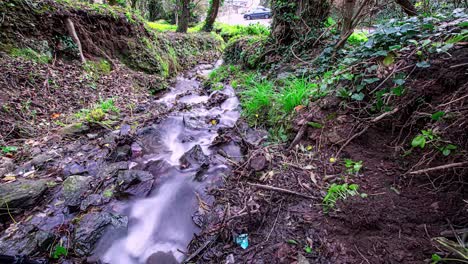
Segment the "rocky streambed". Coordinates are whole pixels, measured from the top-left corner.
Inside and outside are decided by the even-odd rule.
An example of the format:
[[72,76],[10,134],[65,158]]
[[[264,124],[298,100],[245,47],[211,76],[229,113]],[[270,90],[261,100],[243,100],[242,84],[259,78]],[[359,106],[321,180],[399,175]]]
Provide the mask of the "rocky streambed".
[[[195,69],[178,78],[170,91],[152,103],[158,105],[159,117],[150,125],[139,129],[123,124],[119,130],[97,133],[81,131],[67,142],[58,139],[59,135],[52,135],[39,142],[31,142],[33,158],[17,166],[10,159],[3,158],[0,168],[2,181],[0,185],[1,221],[0,254],[11,255],[24,255],[33,259],[55,257],[58,262],[81,261],[108,263],[178,263],[184,260],[186,247],[205,220],[205,215],[210,198],[204,191],[208,188],[219,185],[229,170],[230,163],[241,159],[240,138],[223,133],[234,128],[240,115],[239,102],[232,88],[227,86],[218,91],[209,91],[202,86],[200,76],[206,76],[214,65],[198,65]],[[145,107],[141,106],[140,112],[145,112]]]

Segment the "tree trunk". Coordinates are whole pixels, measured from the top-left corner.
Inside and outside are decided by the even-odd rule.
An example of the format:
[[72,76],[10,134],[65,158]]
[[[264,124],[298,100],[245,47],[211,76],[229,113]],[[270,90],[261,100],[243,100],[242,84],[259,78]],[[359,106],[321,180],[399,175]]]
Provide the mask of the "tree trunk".
[[324,20],[328,17],[330,10],[330,4],[328,0],[302,0],[296,1],[272,0],[271,4],[273,11],[272,34],[273,38],[276,40],[277,44],[287,45],[291,44],[294,40],[304,38],[309,34],[315,32],[315,33],[322,28]]
[[218,14],[219,9],[221,0],[212,0],[209,2],[211,2],[204,25],[202,30],[206,32],[210,32],[213,30],[213,26]]
[[180,11],[180,15],[178,23],[177,32],[183,33],[187,33],[190,17],[190,0],[180,0],[180,3],[181,5],[179,9]]
[[79,38],[76,32],[74,25],[72,21],[69,17],[66,17],[65,20],[65,24],[68,31],[71,37],[75,43],[77,45],[81,62],[85,64],[86,60],[84,56],[81,43]]
[[402,8],[402,9],[407,15],[411,16],[415,16],[417,15],[417,11],[413,4],[409,1],[411,0],[395,0],[397,4],[399,4]]
[[133,9],[137,8],[136,7],[137,0],[131,0],[131,8]]
[[348,34],[349,31],[353,30],[352,19],[353,21],[354,10],[356,2],[356,0],[345,0],[343,4],[343,10],[342,14],[343,18],[341,32],[341,37],[343,37]]

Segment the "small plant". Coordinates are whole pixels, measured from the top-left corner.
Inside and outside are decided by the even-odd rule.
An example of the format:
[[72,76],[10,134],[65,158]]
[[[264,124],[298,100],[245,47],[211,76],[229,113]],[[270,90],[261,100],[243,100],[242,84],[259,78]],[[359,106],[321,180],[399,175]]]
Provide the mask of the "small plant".
[[350,36],[347,41],[350,45],[359,45],[364,42],[367,42],[368,40],[367,34],[365,32],[361,31],[354,31]]
[[89,122],[100,122],[104,120],[105,118],[105,113],[102,108],[95,108],[97,109],[92,109],[88,114],[86,118]]
[[20,57],[34,61],[40,63],[45,63],[43,64],[49,63],[52,59],[52,57],[48,55],[41,54],[30,48],[15,48],[10,51],[11,55],[15,57]]
[[345,159],[345,167],[347,168],[347,172],[350,174],[355,174],[359,173],[363,166],[363,161],[357,161],[357,162],[350,159]]
[[2,146],[1,148],[1,152],[0,154],[9,154],[13,152],[17,152],[18,151],[18,147],[14,146]]
[[[341,200],[345,200],[347,197],[351,196],[355,196],[359,194],[358,189],[360,187],[356,184],[347,184],[347,183],[339,185],[334,183],[329,188],[326,195],[323,199],[322,203],[324,208],[324,211],[327,212],[331,209],[335,207],[337,201],[341,199]],[[361,193],[361,197],[365,197],[366,195]]]
[[[453,151],[457,149],[457,146],[448,142],[444,141],[437,135],[431,130],[421,130],[421,133],[414,137],[410,145],[414,148],[418,148],[423,149],[429,144],[433,147],[437,149],[445,156],[449,156]],[[438,119],[444,114],[436,115],[436,119]],[[434,115],[432,117],[434,120]]]
[[52,253],[51,251],[51,257],[54,259],[58,259],[62,257],[62,256],[65,257],[68,255],[68,250],[64,247],[58,244],[56,244],[54,249]]

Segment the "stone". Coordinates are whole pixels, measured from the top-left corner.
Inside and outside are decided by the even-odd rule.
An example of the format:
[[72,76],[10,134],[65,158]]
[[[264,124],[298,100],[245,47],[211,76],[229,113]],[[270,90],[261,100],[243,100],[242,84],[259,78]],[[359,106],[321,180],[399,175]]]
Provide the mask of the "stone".
[[112,160],[115,161],[123,161],[128,159],[131,153],[131,147],[128,145],[123,145],[125,146],[120,146],[116,148],[112,155]]
[[196,145],[193,147],[180,158],[180,165],[182,169],[191,168],[199,168],[203,166],[205,167],[209,166],[209,157],[203,153],[203,151],[200,145]]
[[220,105],[229,98],[229,96],[219,91],[215,91],[215,92],[211,94],[208,100],[208,106],[211,107],[212,107]]
[[74,250],[78,257],[84,257],[90,255],[93,251],[97,243],[102,236],[106,231],[110,231],[114,232],[120,229],[126,229],[127,227],[128,221],[127,217],[117,215],[107,212],[92,212],[83,216],[75,230],[74,236]]
[[118,162],[105,165],[99,170],[97,174],[98,178],[104,179],[105,178],[109,178],[113,177],[117,175],[118,171],[123,170],[127,170],[128,168],[128,162],[124,161],[120,161],[122,162]]
[[259,146],[262,142],[268,138],[268,132],[263,130],[251,129],[250,128],[246,130],[245,141],[249,144],[253,145],[254,146]]
[[71,165],[67,165],[64,169],[64,175],[68,176],[71,175],[79,175],[84,173],[88,171],[82,166],[76,163],[72,163]]
[[121,126],[120,131],[120,136],[128,136],[130,134],[131,130],[131,126],[127,124],[125,124]]
[[21,209],[25,209],[37,204],[37,201],[41,196],[47,189],[47,180],[29,180],[21,179],[13,182],[8,183],[4,183],[0,185],[0,206],[1,210],[7,209],[6,207],[10,208],[10,212],[16,212],[16,210],[21,211]]
[[92,179],[91,177],[74,175],[68,177],[63,183],[63,187],[62,191],[65,202],[66,205],[72,207],[76,207],[80,205],[84,195],[90,188],[90,183]]
[[119,172],[117,179],[117,184],[118,182],[120,192],[122,193],[139,197],[146,197],[151,190],[154,182],[154,176],[150,173],[145,171],[137,170],[128,170]]
[[82,123],[73,123],[75,124],[71,124],[64,127],[60,130],[60,134],[64,135],[65,136],[72,136],[79,135],[86,132],[90,129],[89,126],[86,125]]
[[33,166],[37,168],[41,168],[42,167],[47,163],[61,156],[57,153],[53,151],[51,151],[49,152],[40,154],[32,158],[32,160],[28,162],[31,166]]
[[0,160],[0,178],[1,178],[6,174],[10,173],[11,172],[15,169],[15,166],[12,159],[4,157],[1,157]]
[[98,194],[92,194],[83,199],[82,203],[81,201],[80,210],[82,211],[86,211],[88,207],[93,206],[98,206],[104,204],[104,200],[102,196]]
[[252,157],[250,161],[249,166],[252,170],[257,171],[255,172],[261,171],[266,168],[267,164],[267,160],[265,156],[262,154],[257,154],[257,155]]
[[136,158],[141,156],[143,153],[143,149],[138,143],[134,142],[131,145],[131,150],[132,158]]
[[8,255],[25,255],[27,256],[39,253],[43,253],[47,254],[50,247],[53,243],[56,238],[54,234],[49,232],[43,231],[31,225],[20,225],[14,233],[12,234],[8,232],[2,237],[0,239],[0,253]]

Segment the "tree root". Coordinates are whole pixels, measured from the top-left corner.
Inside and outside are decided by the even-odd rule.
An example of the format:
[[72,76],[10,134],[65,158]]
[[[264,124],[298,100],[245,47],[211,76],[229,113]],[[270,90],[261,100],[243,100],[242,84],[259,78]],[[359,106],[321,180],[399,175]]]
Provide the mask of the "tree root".
[[86,60],[83,54],[82,47],[80,40],[76,32],[74,25],[72,21],[69,17],[66,17],[65,20],[65,24],[69,33],[76,44],[77,44],[79,52],[81,62],[85,64]]

